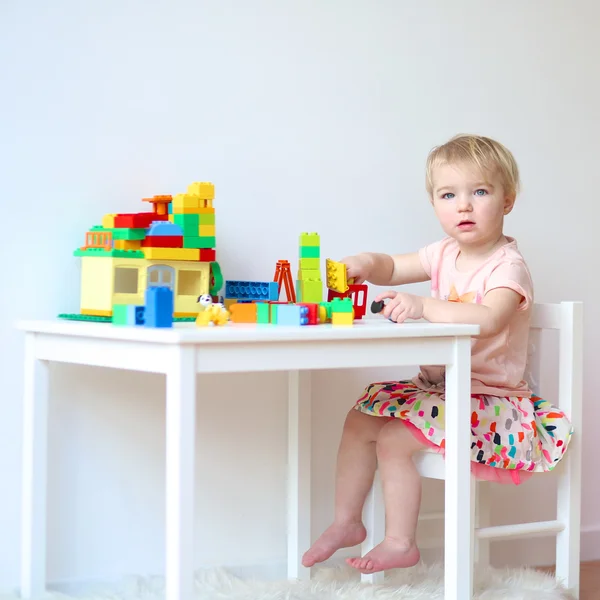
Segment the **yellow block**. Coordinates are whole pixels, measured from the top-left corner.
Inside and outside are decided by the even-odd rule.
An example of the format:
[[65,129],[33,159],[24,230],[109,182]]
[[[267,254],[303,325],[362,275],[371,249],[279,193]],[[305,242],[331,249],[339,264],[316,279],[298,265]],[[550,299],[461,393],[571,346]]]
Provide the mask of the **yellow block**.
[[353,325],[354,317],[353,311],[352,313],[332,313],[332,325]]
[[215,194],[214,184],[207,182],[194,182],[189,185],[187,189],[187,193],[198,197],[204,200],[214,200]]
[[200,208],[200,199],[196,196],[189,194],[178,194],[174,196],[172,203],[173,208],[173,212],[178,212],[178,209],[185,208]]
[[344,293],[349,289],[347,279],[347,266],[343,263],[337,262],[327,258],[326,263],[327,288],[340,293]]
[[137,250],[141,249],[141,240],[114,240],[114,248],[120,250]]
[[111,229],[115,227],[114,222],[115,224],[115,217],[118,215],[114,214],[105,214],[102,220],[102,227]]
[[174,223],[174,214],[169,214],[168,217],[169,222]]
[[114,283],[113,259],[109,257],[96,257],[82,256],[81,263],[80,304],[80,311],[84,314],[97,314],[101,316],[106,316],[106,313],[112,314]]
[[146,259],[151,260],[172,260],[199,261],[200,257],[200,250],[195,248],[143,248],[142,250]]
[[201,225],[203,224],[199,225],[199,236],[216,236],[216,226],[214,225]]

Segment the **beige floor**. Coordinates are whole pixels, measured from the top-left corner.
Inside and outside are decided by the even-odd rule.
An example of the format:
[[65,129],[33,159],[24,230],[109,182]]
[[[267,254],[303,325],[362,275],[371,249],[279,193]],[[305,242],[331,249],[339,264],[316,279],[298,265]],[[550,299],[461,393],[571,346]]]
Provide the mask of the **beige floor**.
[[[581,568],[580,600],[600,600],[600,561],[592,562],[582,563]],[[552,572],[554,568],[543,569],[543,570]]]

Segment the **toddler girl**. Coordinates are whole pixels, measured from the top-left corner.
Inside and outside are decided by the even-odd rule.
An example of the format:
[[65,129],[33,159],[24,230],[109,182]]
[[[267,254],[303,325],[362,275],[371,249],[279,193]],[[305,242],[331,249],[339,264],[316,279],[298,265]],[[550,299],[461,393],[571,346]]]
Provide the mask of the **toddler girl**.
[[[426,167],[426,187],[435,213],[447,237],[410,254],[394,255],[365,253],[343,259],[349,278],[382,286],[394,286],[431,280],[431,298],[390,290],[379,295],[375,300],[389,299],[382,314],[401,324],[405,319],[479,324],[481,333],[472,342],[472,429],[471,462],[473,473],[479,478],[518,485],[534,472],[552,471],[566,450],[572,431],[567,416],[534,394],[523,379],[526,366],[528,337],[533,299],[533,285],[530,273],[514,239],[503,234],[503,217],[512,211],[518,190],[519,172],[513,156],[502,144],[483,136],[460,135],[430,152]],[[444,367],[424,365],[412,380],[370,383],[347,416],[338,453],[334,522],[303,556],[303,565],[309,567],[330,557],[338,549],[359,544],[367,537],[362,521],[362,509],[377,467],[380,471],[386,512],[385,539],[365,556],[346,560],[349,564],[364,573],[416,565],[421,557],[415,541],[422,484],[412,459],[413,453],[429,447],[444,453]]]

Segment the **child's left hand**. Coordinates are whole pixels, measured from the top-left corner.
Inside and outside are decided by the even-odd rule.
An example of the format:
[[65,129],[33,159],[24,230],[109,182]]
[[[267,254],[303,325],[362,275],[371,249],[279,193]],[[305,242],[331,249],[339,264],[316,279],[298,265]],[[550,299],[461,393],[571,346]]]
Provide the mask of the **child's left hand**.
[[422,319],[424,309],[423,302],[423,298],[416,295],[400,292],[389,291],[378,295],[375,300],[380,301],[387,298],[391,300],[385,306],[381,314],[394,322],[401,323],[407,319]]

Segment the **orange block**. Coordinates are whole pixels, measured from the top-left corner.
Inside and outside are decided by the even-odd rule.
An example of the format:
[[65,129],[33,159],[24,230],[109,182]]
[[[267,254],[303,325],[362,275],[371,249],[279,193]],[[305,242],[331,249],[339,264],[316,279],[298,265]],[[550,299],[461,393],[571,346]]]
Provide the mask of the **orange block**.
[[230,320],[237,323],[257,323],[257,307],[255,303],[235,303],[230,306],[229,309],[231,317]]

